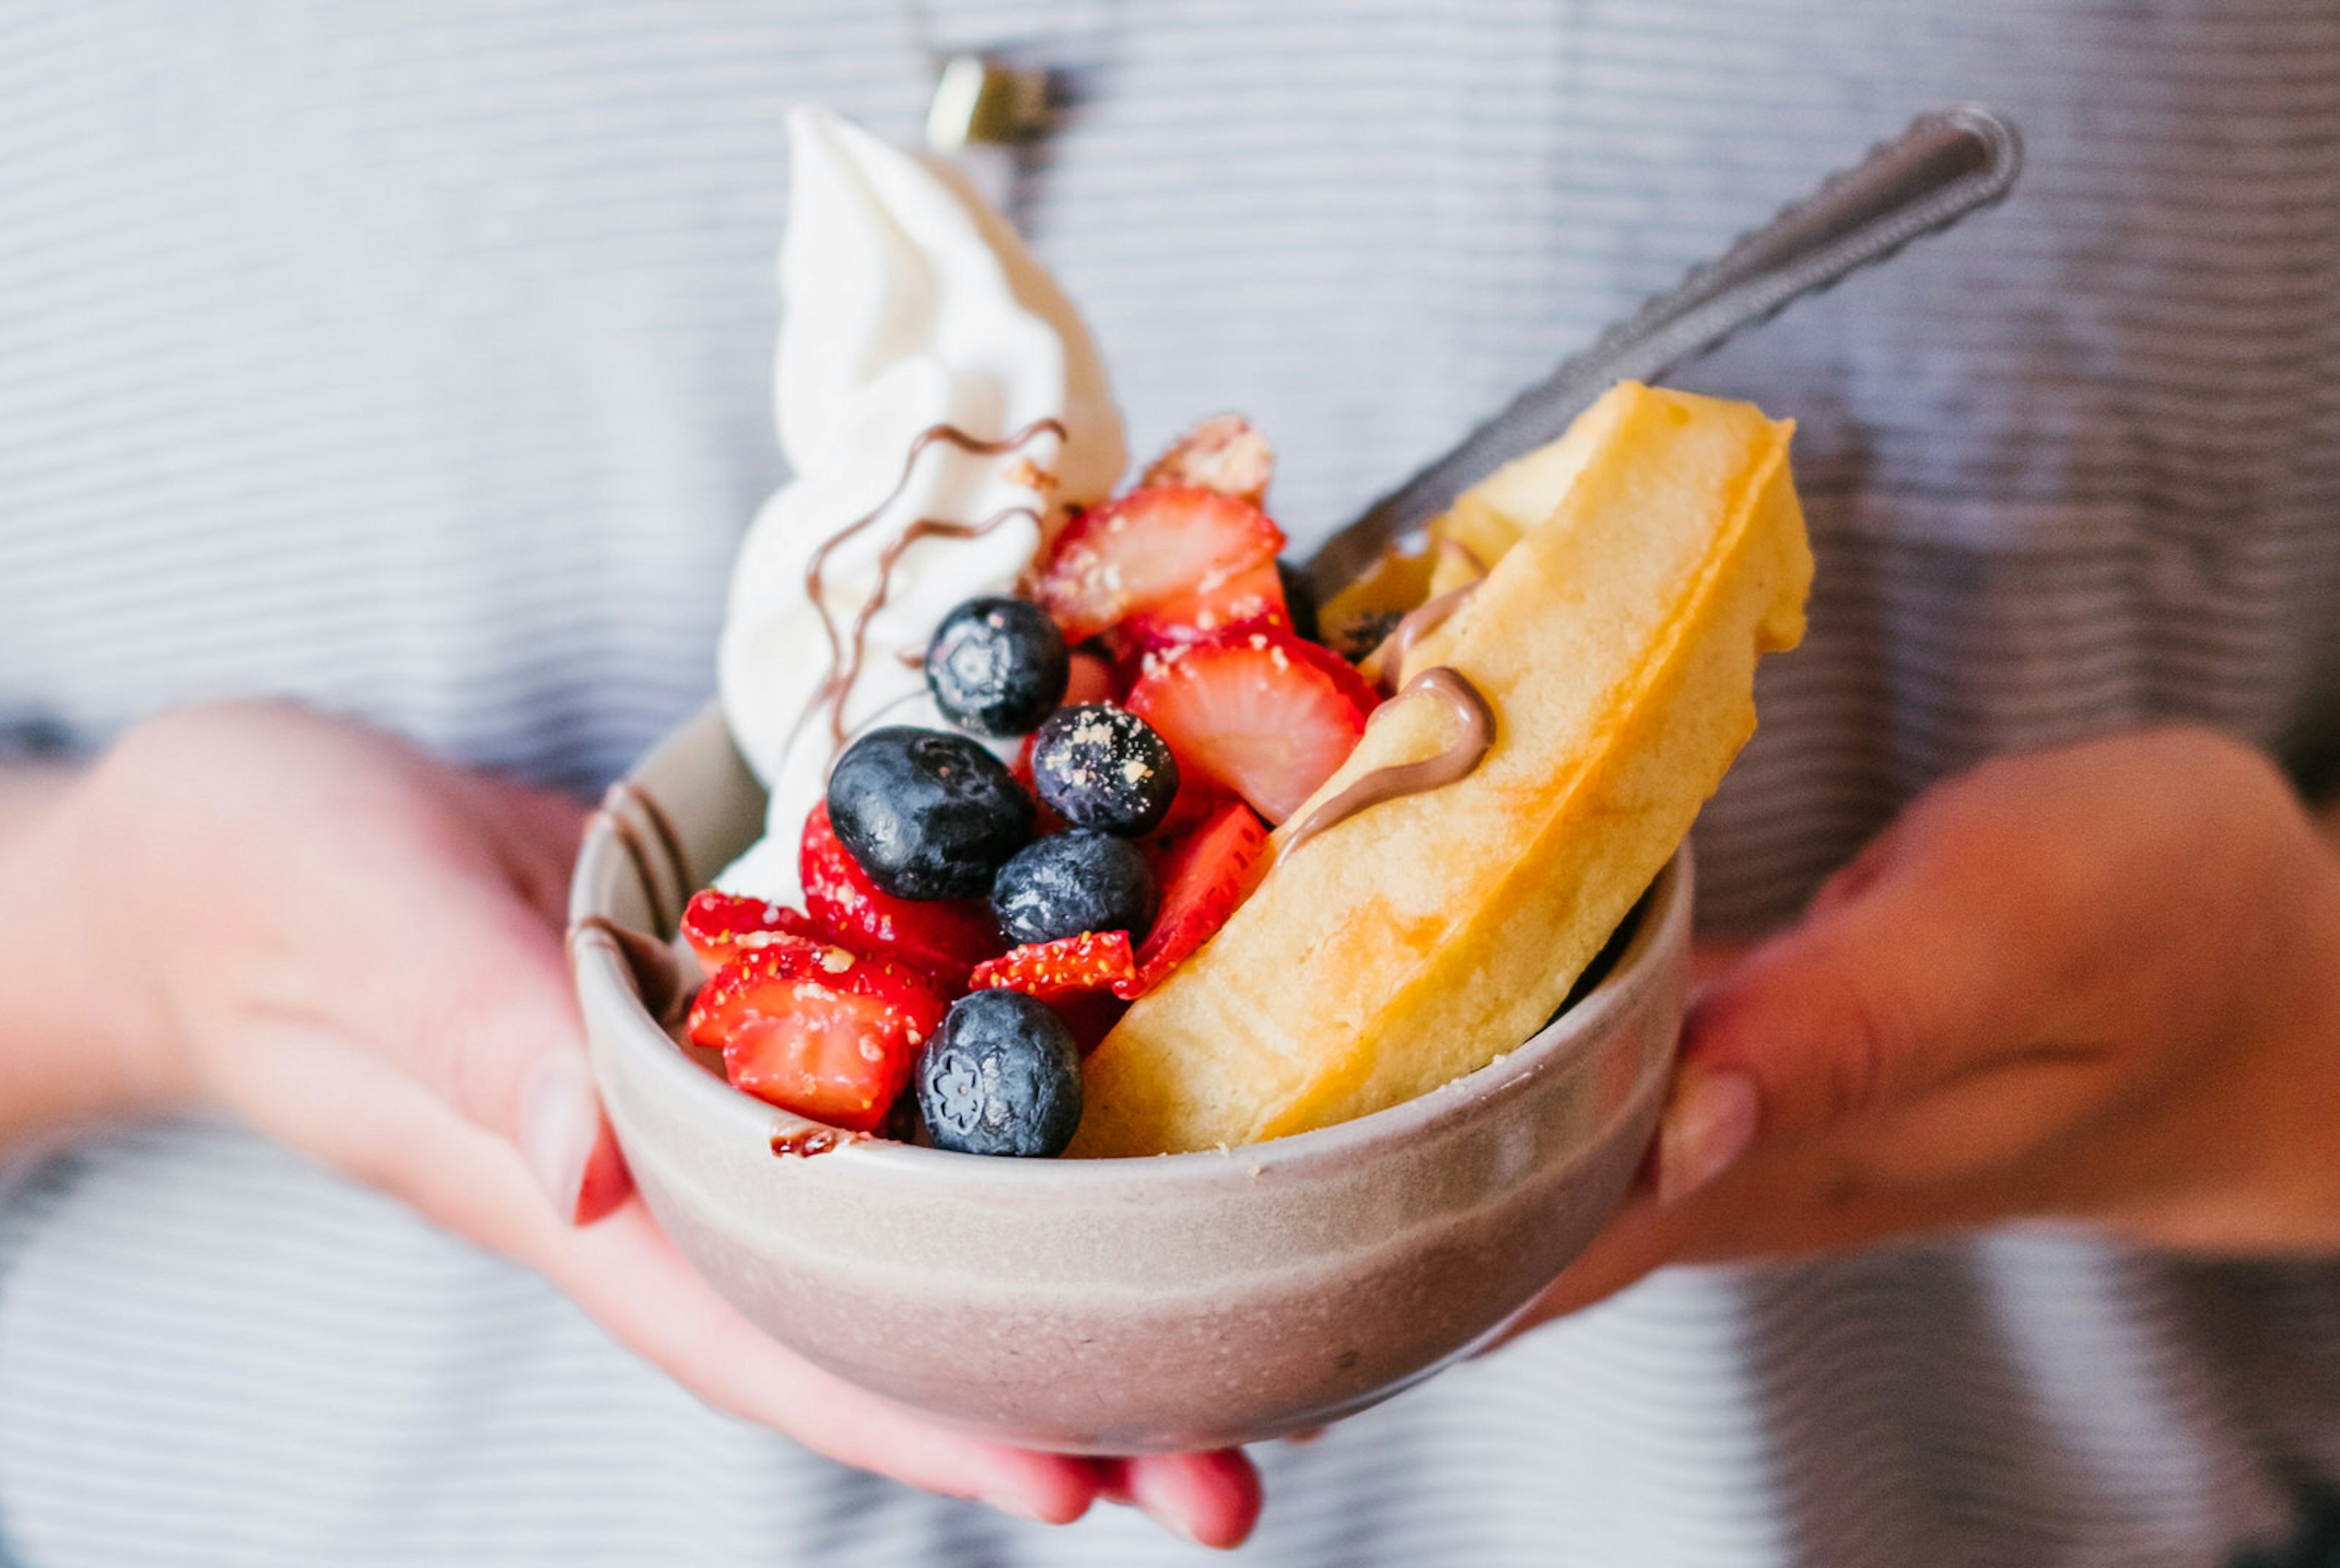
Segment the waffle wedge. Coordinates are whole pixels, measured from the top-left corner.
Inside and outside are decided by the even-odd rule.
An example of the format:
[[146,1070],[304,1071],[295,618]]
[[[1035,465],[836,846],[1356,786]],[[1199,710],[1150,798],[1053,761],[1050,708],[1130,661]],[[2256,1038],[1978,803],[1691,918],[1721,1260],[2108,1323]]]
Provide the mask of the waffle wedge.
[[[1681,840],[1755,725],[1751,682],[1758,656],[1800,641],[1811,561],[1787,461],[1791,428],[1749,405],[1621,382],[1552,445],[1507,468],[1462,498],[1445,522],[1487,574],[1460,611],[1411,650],[1405,674],[1440,663],[1464,674],[1493,709],[1496,739],[1475,772],[1443,789],[1380,804],[1317,836],[1282,861],[1211,941],[1130,1010],[1086,1065],[1087,1107],[1073,1156],[1129,1156],[1236,1145],[1320,1127],[1400,1102],[1481,1067],[1539,1028]],[[1355,754],[1293,821],[1371,769],[1426,757],[1451,743],[1454,720],[1437,702],[1407,700],[1379,713]]]

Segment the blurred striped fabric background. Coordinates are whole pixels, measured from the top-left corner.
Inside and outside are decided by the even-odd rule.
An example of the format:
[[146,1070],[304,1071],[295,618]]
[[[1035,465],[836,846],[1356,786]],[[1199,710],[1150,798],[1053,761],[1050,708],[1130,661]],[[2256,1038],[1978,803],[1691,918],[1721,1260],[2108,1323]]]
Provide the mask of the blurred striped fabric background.
[[[367,717],[461,760],[591,789],[706,697],[729,554],[778,470],[768,406],[788,104],[817,98],[907,140],[923,111],[922,45],[1011,45],[1066,68],[1078,101],[1026,174],[1015,211],[1096,329],[1141,452],[1207,412],[1244,409],[1281,448],[1274,510],[1304,546],[1637,301],[1927,106],[1982,97],[2023,125],[2030,170],[2008,206],[1806,305],[1680,379],[1799,419],[1798,468],[1821,561],[1807,649],[1765,669],[1761,732],[1700,828],[1707,923],[1720,932],[1775,924],[1919,787],[1987,755],[2164,717],[2200,718],[2261,740],[2312,781],[2340,759],[2340,14],[2325,0],[1573,0],[1448,7],[1218,1],[929,5],[631,0],[86,2],[0,12],[0,751],[85,751],[170,702],[275,691]],[[2062,1237],[2013,1234],[1811,1265],[1670,1275],[1300,1447],[1265,1451],[1271,1504],[1253,1560],[1278,1563],[2201,1563],[2294,1534],[2303,1486],[2340,1474],[2340,1275],[2318,1266],[2176,1266]],[[233,1129],[193,1123],[124,1133],[17,1173],[0,1205],[0,1559],[30,1564],[532,1563],[1160,1563],[1195,1555],[1119,1510],[1052,1533],[848,1474],[707,1412],[612,1345],[545,1285]]]

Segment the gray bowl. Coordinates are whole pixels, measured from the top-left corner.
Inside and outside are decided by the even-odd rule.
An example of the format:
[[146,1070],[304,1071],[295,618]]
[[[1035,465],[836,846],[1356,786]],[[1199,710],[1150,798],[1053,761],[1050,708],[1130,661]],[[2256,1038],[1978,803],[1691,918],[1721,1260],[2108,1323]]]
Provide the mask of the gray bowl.
[[[1359,1411],[1428,1376],[1490,1339],[1581,1249],[1620,1201],[1653,1128],[1680,1024],[1687,964],[1692,869],[1685,849],[1659,878],[1609,976],[1555,1021],[1491,1066],[1410,1103],[1328,1128],[1226,1151],[1098,1161],[988,1159],[880,1141],[847,1142],[818,1155],[783,1154],[818,1127],[731,1089],[648,1015],[615,940],[581,928],[571,944],[595,1074],[640,1191],[682,1252],[746,1315],[802,1355],[850,1381],[988,1437],[1064,1453],[1123,1454],[1217,1447],[1287,1434]],[[589,830],[574,878],[570,912],[647,933],[760,831],[764,799],[712,709],[675,731],[630,776],[671,821],[681,868],[669,867],[656,807],[617,797]]]

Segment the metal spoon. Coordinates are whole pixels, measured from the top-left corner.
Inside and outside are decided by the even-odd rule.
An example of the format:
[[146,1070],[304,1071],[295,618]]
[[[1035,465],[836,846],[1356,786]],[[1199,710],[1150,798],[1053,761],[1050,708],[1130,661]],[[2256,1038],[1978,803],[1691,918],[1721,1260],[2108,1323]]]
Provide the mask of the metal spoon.
[[1320,600],[1344,588],[1394,543],[1426,528],[1461,492],[1501,465],[1555,439],[1611,385],[1621,379],[1651,380],[1863,266],[1889,257],[1916,237],[1943,229],[2007,195],[2019,172],[2022,149],[2014,125],[1986,106],[1962,104],[1921,116],[1857,165],[1833,176],[1642,307],[1326,541],[1304,565]]

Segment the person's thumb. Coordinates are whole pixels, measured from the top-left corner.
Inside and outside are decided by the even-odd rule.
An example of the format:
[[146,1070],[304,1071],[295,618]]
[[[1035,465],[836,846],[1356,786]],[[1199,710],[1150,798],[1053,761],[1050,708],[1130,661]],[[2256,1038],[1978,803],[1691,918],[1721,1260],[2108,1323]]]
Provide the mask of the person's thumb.
[[386,982],[368,987],[361,1003],[376,1010],[368,1034],[377,1048],[451,1108],[515,1146],[563,1223],[587,1224],[616,1207],[631,1186],[591,1078],[562,937],[549,911],[581,824],[582,809],[555,798],[497,784],[459,793],[466,827],[436,856],[417,856],[401,878],[383,878],[380,894],[401,916],[378,923],[372,975]]
[[1939,853],[1921,853],[1888,839],[1823,891],[1800,924],[1763,945],[1703,991],[1685,1020],[1681,1067],[1661,1129],[1655,1165],[1657,1196],[1667,1205],[1703,1186],[1733,1164],[1760,1136],[1768,1144],[1839,1126],[1871,1111],[1901,1105],[2010,1047],[2011,991],[2026,982],[2026,960],[2001,921],[1978,917],[1974,880]]

